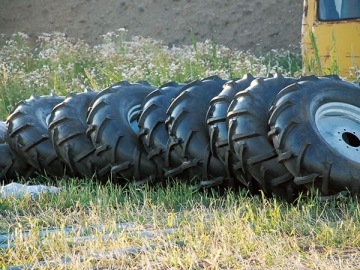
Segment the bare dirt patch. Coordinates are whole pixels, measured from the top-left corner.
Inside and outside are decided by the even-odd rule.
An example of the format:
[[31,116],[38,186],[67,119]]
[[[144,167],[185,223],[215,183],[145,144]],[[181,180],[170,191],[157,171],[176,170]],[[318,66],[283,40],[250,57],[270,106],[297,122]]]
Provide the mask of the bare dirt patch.
[[101,35],[119,28],[125,28],[129,30],[128,36],[139,35],[163,40],[166,44],[173,45],[191,44],[191,29],[193,30],[197,41],[214,38],[215,42],[229,47],[244,50],[250,50],[257,53],[266,52],[272,49],[289,48],[298,51],[301,33],[302,1],[274,0],[258,1],[236,0],[140,0],[133,1],[101,0],[76,0],[70,1],[60,0],[56,1],[48,0],[1,0],[0,5],[0,33],[9,35],[19,31],[23,32],[34,38],[44,32],[49,33],[55,31],[65,32],[71,37],[83,39],[93,45],[102,42]]

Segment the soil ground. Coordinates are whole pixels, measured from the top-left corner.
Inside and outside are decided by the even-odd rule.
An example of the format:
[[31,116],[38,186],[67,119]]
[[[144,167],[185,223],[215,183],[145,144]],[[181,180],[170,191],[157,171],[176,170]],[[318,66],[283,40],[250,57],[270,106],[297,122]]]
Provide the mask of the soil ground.
[[255,1],[241,0],[135,0],[131,1],[123,0],[56,0],[0,0],[0,34],[10,35],[19,31],[27,34],[34,39],[41,33],[50,33],[54,31],[64,32],[71,37],[83,39],[92,45],[102,42],[101,35],[120,28],[127,28],[129,37],[139,35],[163,40],[168,45],[184,45],[191,44],[191,28],[198,42],[213,38],[216,43],[224,45],[228,47],[260,53],[273,49],[288,48],[292,50],[299,50],[301,33],[302,1],[278,0]]

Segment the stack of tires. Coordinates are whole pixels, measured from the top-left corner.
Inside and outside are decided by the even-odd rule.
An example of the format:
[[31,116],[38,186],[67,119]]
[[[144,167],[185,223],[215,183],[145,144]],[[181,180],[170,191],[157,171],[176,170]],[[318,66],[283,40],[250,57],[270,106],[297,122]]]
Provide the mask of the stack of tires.
[[95,178],[105,182],[109,180],[121,184],[131,181],[138,185],[146,183],[166,183],[168,177],[188,183],[197,188],[218,186],[233,188],[247,188],[252,194],[261,190],[268,195],[274,194],[291,202],[302,192],[309,190],[318,192],[323,196],[331,196],[346,192],[358,195],[360,187],[360,87],[341,80],[337,76],[290,78],[279,75],[257,78],[248,73],[241,79],[226,80],[214,76],[184,84],[172,82],[156,87],[144,82],[120,82],[100,92],[88,90],[82,93],[71,94],[65,98],[56,96],[33,96],[29,99],[19,102],[5,123],[0,124],[1,180],[7,182],[20,177],[27,178],[37,174],[55,177],[69,176]]

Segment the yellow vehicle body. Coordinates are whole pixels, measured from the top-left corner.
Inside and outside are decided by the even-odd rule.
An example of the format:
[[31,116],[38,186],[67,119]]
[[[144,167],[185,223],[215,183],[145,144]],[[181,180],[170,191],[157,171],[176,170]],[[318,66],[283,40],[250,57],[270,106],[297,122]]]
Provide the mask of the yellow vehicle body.
[[360,65],[360,0],[305,0],[304,3],[302,29],[302,48],[303,70],[304,75],[313,74],[321,75],[330,74],[337,74],[350,80],[359,79],[360,77],[359,71]]

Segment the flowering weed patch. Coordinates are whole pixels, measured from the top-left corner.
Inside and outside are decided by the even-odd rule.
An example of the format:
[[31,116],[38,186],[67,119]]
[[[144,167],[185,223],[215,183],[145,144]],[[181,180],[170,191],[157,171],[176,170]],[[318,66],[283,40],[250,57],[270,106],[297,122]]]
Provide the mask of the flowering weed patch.
[[257,76],[265,76],[269,73],[277,71],[289,76],[296,76],[300,74],[300,57],[285,51],[273,51],[261,57],[254,56],[250,53],[231,49],[208,40],[203,43],[195,42],[193,46],[171,47],[164,45],[161,41],[140,37],[133,37],[130,41],[126,41],[126,29],[120,29],[115,33],[109,33],[103,36],[104,40],[103,44],[92,47],[82,41],[77,41],[68,37],[63,33],[44,34],[38,37],[35,48],[30,45],[27,35],[20,33],[15,34],[0,45],[0,117],[4,120],[19,100],[29,98],[31,94],[45,95],[53,91],[59,95],[65,95],[71,92],[80,92],[89,87],[95,90],[100,90],[118,81],[125,80],[132,82],[145,80],[156,86],[172,81],[182,82],[205,77],[215,74],[223,78],[238,78],[249,72]]

